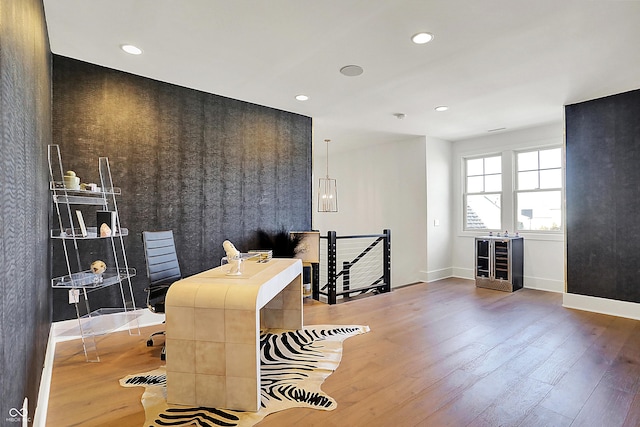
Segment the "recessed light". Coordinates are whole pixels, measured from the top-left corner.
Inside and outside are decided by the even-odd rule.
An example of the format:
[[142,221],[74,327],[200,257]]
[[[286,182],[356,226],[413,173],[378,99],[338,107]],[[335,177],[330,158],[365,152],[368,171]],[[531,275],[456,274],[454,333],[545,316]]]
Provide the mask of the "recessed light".
[[439,106],[435,107],[435,111],[439,112],[443,112],[448,110],[448,106],[446,106],[442,105],[444,106]]
[[308,96],[303,94],[300,94],[295,96],[295,99],[299,101],[306,101],[310,98]]
[[434,36],[433,34],[426,32],[419,32],[421,33],[414,34],[411,38],[412,41],[416,44],[425,44],[433,40]]
[[351,77],[361,75],[363,72],[363,68],[357,65],[348,65],[341,68],[340,71],[343,75]]
[[125,45],[121,45],[121,49],[127,53],[134,55],[138,55],[142,54],[142,50],[134,45],[124,44]]

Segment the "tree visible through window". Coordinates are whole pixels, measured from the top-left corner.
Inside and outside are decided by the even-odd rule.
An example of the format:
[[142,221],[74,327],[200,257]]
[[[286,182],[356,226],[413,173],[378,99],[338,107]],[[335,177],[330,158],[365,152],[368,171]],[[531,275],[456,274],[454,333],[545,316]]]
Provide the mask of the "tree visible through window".
[[500,155],[488,157],[465,159],[465,192],[464,196],[465,206],[465,230],[480,229],[501,230],[502,177],[502,159]]
[[517,167],[516,214],[517,230],[543,230],[556,231],[562,229],[562,152],[561,148],[550,149],[522,152],[517,153],[516,157]]

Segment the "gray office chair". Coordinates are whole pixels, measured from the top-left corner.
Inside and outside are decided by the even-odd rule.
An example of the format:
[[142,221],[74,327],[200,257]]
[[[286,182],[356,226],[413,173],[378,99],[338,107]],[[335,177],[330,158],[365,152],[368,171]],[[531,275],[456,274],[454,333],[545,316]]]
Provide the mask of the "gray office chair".
[[[147,305],[150,311],[157,313],[165,313],[165,297],[168,290],[172,283],[182,278],[176,252],[172,230],[152,232],[148,231],[142,232],[147,271],[147,276],[149,280],[149,287],[144,290],[147,291]],[[155,336],[164,335],[165,331],[159,331],[152,334],[147,341],[147,346],[153,346],[153,339]],[[161,361],[166,359],[165,346],[163,346],[161,354]]]

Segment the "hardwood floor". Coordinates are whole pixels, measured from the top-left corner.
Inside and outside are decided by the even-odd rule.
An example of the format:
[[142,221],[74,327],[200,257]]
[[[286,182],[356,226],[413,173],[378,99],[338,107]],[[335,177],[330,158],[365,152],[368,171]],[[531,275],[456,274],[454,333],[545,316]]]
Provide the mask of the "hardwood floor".
[[[371,332],[345,340],[342,361],[337,371],[326,380],[321,388],[339,403],[334,411],[292,409],[270,415],[260,423],[259,427],[306,426],[582,426],[632,427],[640,425],[640,321],[561,308],[562,295],[526,289],[511,293],[476,288],[471,280],[447,279],[438,282],[413,285],[385,294],[331,306],[307,300],[305,304],[305,324],[362,324],[370,326]],[[105,336],[98,342],[102,363],[86,363],[78,342],[61,343],[57,345],[46,426],[143,426],[144,418],[141,402],[142,388],[120,388],[118,379],[128,374],[146,371],[161,365],[159,358],[160,347],[145,347],[147,333],[162,327],[144,329],[142,336],[130,336],[125,332]]]

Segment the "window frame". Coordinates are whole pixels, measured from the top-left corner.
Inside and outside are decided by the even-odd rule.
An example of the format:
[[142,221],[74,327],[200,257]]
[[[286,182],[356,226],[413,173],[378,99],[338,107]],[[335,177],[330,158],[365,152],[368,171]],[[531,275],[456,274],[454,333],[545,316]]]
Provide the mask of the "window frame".
[[[463,181],[462,185],[463,189],[463,205],[462,232],[495,231],[501,231],[504,223],[503,213],[504,209],[504,152],[498,153],[486,154],[462,157],[463,162]],[[468,215],[467,211],[468,207],[467,199],[469,195],[475,196],[478,195],[488,195],[486,196],[498,195],[500,200],[500,212],[499,216],[500,226],[497,228],[470,228],[467,221]],[[483,174],[474,176],[483,176],[483,191],[479,192],[468,192],[468,161],[492,158],[497,156],[500,160],[500,176],[501,188],[499,192],[493,191],[488,192],[484,191],[486,176],[498,174],[485,174],[483,161]]]
[[[565,221],[566,223],[564,202],[565,192],[565,152],[563,144],[557,144],[546,146],[525,148],[513,151],[513,164],[512,168],[513,184],[513,229],[519,233],[544,234],[563,234],[565,229]],[[525,193],[544,193],[554,191],[560,191],[560,225],[558,229],[547,229],[543,230],[537,229],[518,229],[518,219],[520,209],[518,203],[518,195]],[[518,154],[538,152],[538,168],[524,171],[523,172],[537,171],[538,175],[538,188],[519,190],[519,173]],[[559,169],[561,178],[560,187],[544,188],[540,188],[540,171],[549,170],[554,170]],[[556,168],[540,168],[540,151],[556,150],[554,149],[560,149],[560,166]]]

